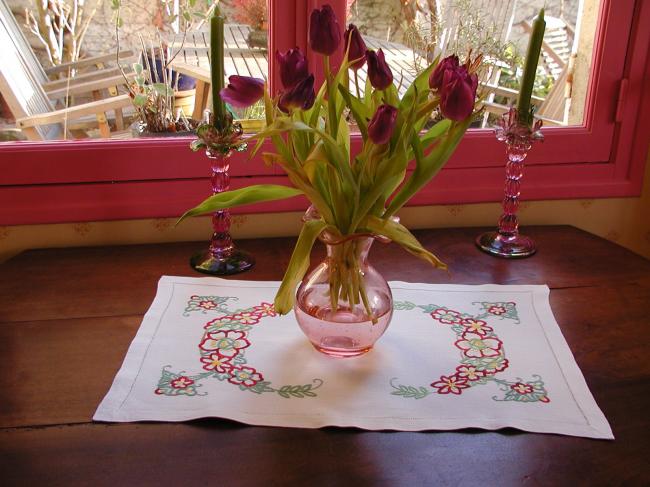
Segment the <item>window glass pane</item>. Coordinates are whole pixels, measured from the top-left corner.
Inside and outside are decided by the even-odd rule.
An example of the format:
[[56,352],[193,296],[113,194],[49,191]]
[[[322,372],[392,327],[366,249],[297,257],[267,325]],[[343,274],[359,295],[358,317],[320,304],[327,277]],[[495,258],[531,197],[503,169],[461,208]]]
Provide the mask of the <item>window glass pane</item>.
[[[487,62],[480,81],[487,95],[486,112],[479,126],[490,126],[509,104],[515,104],[532,22],[540,8],[545,7],[547,25],[544,44],[536,78],[533,103],[546,125],[574,125],[582,123],[599,4],[599,0],[348,0],[348,23],[354,23],[363,34],[369,48],[382,48],[403,92],[422,69],[439,54],[458,53],[463,60],[469,49],[483,53]],[[358,74],[365,79],[365,69]]]
[[[94,138],[130,138],[147,136],[154,130],[157,136],[180,135],[202,117],[204,108],[211,105],[210,88],[209,20],[214,4],[219,3],[226,19],[224,36],[226,77],[236,74],[267,79],[268,73],[267,34],[267,0],[108,0],[49,0],[49,10],[38,9],[34,0],[0,0],[0,64],[1,86],[0,140],[24,139],[47,140]],[[237,119],[263,119],[263,104],[241,111],[232,111]],[[116,30],[117,11],[121,20]],[[120,64],[115,58],[119,50]]]

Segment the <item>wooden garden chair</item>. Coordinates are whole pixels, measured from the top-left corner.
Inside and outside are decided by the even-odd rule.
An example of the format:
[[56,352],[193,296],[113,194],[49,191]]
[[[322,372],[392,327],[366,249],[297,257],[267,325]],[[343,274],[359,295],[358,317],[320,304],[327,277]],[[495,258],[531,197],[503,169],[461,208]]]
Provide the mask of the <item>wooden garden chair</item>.
[[[4,0],[0,1],[0,81],[0,92],[16,119],[16,124],[30,140],[50,140],[67,138],[75,122],[84,122],[79,126],[88,126],[89,117],[94,118],[102,137],[111,137],[110,128],[106,112],[113,110],[116,129],[123,130],[122,109],[132,105],[128,95],[119,95],[117,87],[125,82],[117,67],[86,72],[88,67],[103,68],[105,63],[116,59],[115,54],[108,54],[44,69],[41,65]],[[88,93],[94,101],[66,108],[59,108],[65,99]],[[67,74],[75,70],[76,77],[51,80],[48,75],[55,76]],[[133,52],[127,52],[119,59],[128,64],[133,56]],[[108,90],[108,97],[103,94],[103,90]]]

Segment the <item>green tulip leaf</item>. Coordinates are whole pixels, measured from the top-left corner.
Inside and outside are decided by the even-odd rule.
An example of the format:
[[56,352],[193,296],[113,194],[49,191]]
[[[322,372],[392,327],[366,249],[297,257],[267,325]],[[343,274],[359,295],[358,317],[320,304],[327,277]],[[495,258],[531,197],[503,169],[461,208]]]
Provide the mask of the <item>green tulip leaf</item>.
[[445,264],[433,254],[425,249],[411,232],[405,227],[399,223],[391,219],[384,219],[369,215],[367,219],[363,222],[363,226],[374,233],[385,236],[397,243],[410,253],[428,262],[437,268],[447,270],[447,265]]
[[218,210],[256,203],[285,199],[303,194],[301,190],[288,186],[267,184],[265,185],[254,185],[243,188],[216,194],[208,198],[194,208],[189,210],[179,219],[178,223],[189,217],[213,212]]
[[304,223],[297,241],[280,287],[276,295],[274,303],[275,310],[282,315],[286,314],[293,308],[297,284],[302,280],[309,267],[310,261],[310,254],[315,240],[322,231],[330,226],[322,220],[312,220]]

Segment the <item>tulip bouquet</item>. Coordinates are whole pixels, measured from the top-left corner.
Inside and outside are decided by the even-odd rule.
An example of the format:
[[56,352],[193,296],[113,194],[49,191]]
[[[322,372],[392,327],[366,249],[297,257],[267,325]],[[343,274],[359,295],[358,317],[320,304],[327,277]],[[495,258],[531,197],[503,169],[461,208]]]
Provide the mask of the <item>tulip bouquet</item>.
[[[323,55],[325,81],[316,92],[305,54],[298,48],[276,53],[283,90],[275,97],[271,96],[260,80],[231,75],[229,85],[220,92],[222,100],[241,108],[264,98],[266,111],[266,128],[252,138],[257,141],[254,153],[260,150],[264,140],[270,139],[277,152],[261,154],[267,164],[277,164],[283,168],[293,186],[256,185],[214,195],[186,213],[184,217],[212,212],[224,208],[303,195],[309,199],[314,210],[305,221],[275,301],[275,309],[283,315],[292,309],[296,286],[308,270],[311,247],[321,234],[344,244],[336,246],[334,271],[330,280],[329,295],[334,310],[338,302],[367,303],[355,256],[359,251],[353,237],[361,234],[384,236],[436,267],[447,267],[423,246],[394,216],[442,167],[454,151],[474,117],[480,56],[461,63],[456,55],[437,60],[419,75],[400,98],[389,66],[381,50],[368,50],[357,28],[351,24],[343,34],[330,6],[326,5],[311,12],[309,35],[310,49]],[[360,133],[358,149],[352,147],[348,119],[353,119]],[[344,49],[343,59],[337,70],[331,69],[330,56]],[[360,86],[358,71],[366,62],[369,69],[364,87]],[[406,170],[411,160],[416,162],[412,173]]]

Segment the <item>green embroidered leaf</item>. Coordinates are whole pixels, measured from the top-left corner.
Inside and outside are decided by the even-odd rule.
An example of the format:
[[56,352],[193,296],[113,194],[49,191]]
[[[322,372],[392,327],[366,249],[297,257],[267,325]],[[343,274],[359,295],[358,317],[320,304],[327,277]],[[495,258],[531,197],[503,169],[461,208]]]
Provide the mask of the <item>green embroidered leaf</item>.
[[391,386],[396,390],[390,393],[393,395],[400,396],[406,398],[421,399],[431,394],[430,390],[422,386],[418,388],[413,386],[409,386],[401,385],[396,386],[391,383]]
[[267,184],[265,185],[254,185],[239,189],[216,194],[208,198],[194,208],[189,210],[178,220],[177,224],[189,217],[213,212],[218,210],[256,203],[284,199],[300,195],[302,191],[292,187],[280,185]]
[[394,309],[397,310],[411,310],[415,308],[417,306],[413,303],[408,301],[405,301],[401,302],[397,301],[395,302],[394,303]]

